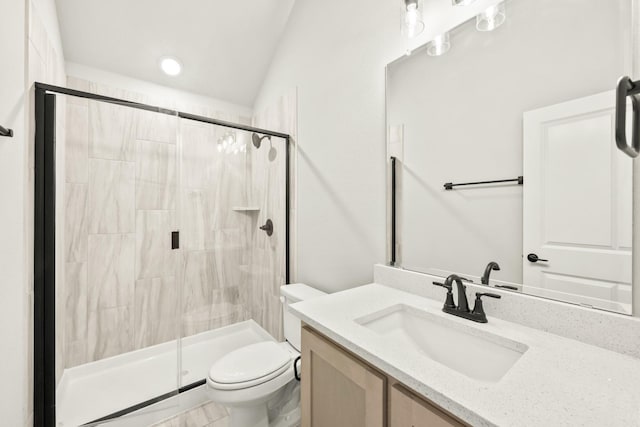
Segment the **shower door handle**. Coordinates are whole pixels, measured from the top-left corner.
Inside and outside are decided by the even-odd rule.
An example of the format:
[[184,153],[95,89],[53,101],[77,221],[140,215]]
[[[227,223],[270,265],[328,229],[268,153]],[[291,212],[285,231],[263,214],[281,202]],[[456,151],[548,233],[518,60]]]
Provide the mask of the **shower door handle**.
[[[640,153],[640,81],[633,82],[628,76],[622,76],[618,82],[616,94],[615,131],[616,146],[631,158],[636,158]],[[627,143],[626,126],[627,97],[631,98],[633,112],[632,117],[633,122],[631,140],[631,145]]]

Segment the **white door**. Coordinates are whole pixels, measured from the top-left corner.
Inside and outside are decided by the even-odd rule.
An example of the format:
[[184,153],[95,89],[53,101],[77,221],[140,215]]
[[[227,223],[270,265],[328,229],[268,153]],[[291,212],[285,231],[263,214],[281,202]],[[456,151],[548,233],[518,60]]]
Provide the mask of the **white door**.
[[[632,161],[615,147],[614,136],[615,93],[611,91],[523,113],[524,136],[523,253],[523,292],[616,311],[631,312],[632,247]],[[530,262],[528,254],[534,254],[547,261]]]

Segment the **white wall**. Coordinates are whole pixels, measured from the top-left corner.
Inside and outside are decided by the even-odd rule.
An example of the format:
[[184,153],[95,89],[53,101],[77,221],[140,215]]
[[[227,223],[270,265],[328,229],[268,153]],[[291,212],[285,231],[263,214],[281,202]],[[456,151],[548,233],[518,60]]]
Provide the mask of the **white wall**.
[[[385,261],[386,224],[385,201],[385,65],[405,53],[408,43],[400,35],[401,0],[354,0],[347,2],[336,0],[315,1],[299,0],[295,3],[289,22],[254,107],[257,112],[292,88],[298,88],[299,112],[297,214],[297,280],[330,291],[336,291],[372,281],[372,263]],[[471,16],[492,1],[480,0],[472,9],[451,8],[449,3],[427,1],[428,8],[427,30],[409,46],[414,47],[430,39],[443,26],[452,26]]]
[[2,205],[0,212],[0,228],[4,244],[0,248],[0,269],[2,276],[0,283],[0,352],[2,359],[0,366],[0,377],[3,383],[0,389],[0,406],[1,424],[9,426],[25,426],[27,411],[27,345],[28,327],[26,323],[28,309],[26,280],[25,213],[26,129],[25,117],[26,69],[25,35],[26,31],[26,9],[24,1],[2,0],[0,9],[4,18],[0,30],[0,51],[2,55],[2,65],[0,69],[0,125],[14,129],[14,138],[0,137],[0,198]]
[[385,180],[384,161],[385,109],[384,105],[385,65],[402,47],[397,20],[392,16],[398,10],[394,1],[385,0],[344,2],[336,0],[317,1],[298,0],[262,88],[255,107],[258,112],[281,94],[297,86],[298,98],[297,262],[298,272],[296,280],[330,291],[343,289],[372,280],[372,263],[385,259]]

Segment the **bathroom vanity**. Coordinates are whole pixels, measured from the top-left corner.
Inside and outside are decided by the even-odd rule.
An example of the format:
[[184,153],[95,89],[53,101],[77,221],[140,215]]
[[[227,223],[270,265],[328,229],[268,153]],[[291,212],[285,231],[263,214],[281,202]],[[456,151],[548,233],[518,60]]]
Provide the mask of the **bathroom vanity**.
[[[362,426],[381,427],[386,425],[390,427],[413,426],[462,426],[466,425],[433,403],[416,395],[401,383],[370,365],[310,327],[305,325],[302,332],[303,340],[303,363],[305,375],[302,390],[303,426]],[[385,425],[385,417],[389,421]]]
[[[567,316],[579,319],[583,310],[591,316],[590,328],[600,337],[600,327],[616,328],[621,342],[592,342],[578,332],[580,328],[558,317],[560,303],[502,291],[504,298],[487,305],[488,324],[480,324],[442,312],[444,292],[430,285],[429,276],[377,265],[375,283],[293,305],[289,309],[303,320],[302,367],[302,409],[304,426],[458,426],[462,425],[481,426],[640,426],[640,348],[637,341],[638,319],[563,305]],[[534,307],[538,318],[518,319],[508,313],[515,309],[528,317],[530,304],[548,304]],[[546,326],[545,319],[564,326],[556,331]],[[391,285],[386,276],[404,276]],[[421,292],[406,292],[419,283]]]

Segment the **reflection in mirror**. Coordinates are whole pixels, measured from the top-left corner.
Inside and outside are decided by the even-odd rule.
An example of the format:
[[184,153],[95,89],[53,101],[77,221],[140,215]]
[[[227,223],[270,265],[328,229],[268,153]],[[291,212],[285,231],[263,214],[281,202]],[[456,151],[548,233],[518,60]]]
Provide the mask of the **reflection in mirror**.
[[[614,140],[615,86],[620,76],[629,74],[633,58],[631,47],[631,0],[534,1],[514,0],[506,2],[506,20],[493,31],[478,31],[476,18],[450,31],[451,50],[440,56],[427,55],[428,46],[387,66],[387,112],[389,155],[398,158],[396,192],[401,195],[397,210],[397,266],[440,276],[456,273],[481,284],[483,275],[490,285],[587,306],[631,314],[632,239],[632,160],[616,149]],[[484,272],[490,262],[497,262],[499,269],[489,268]]]

